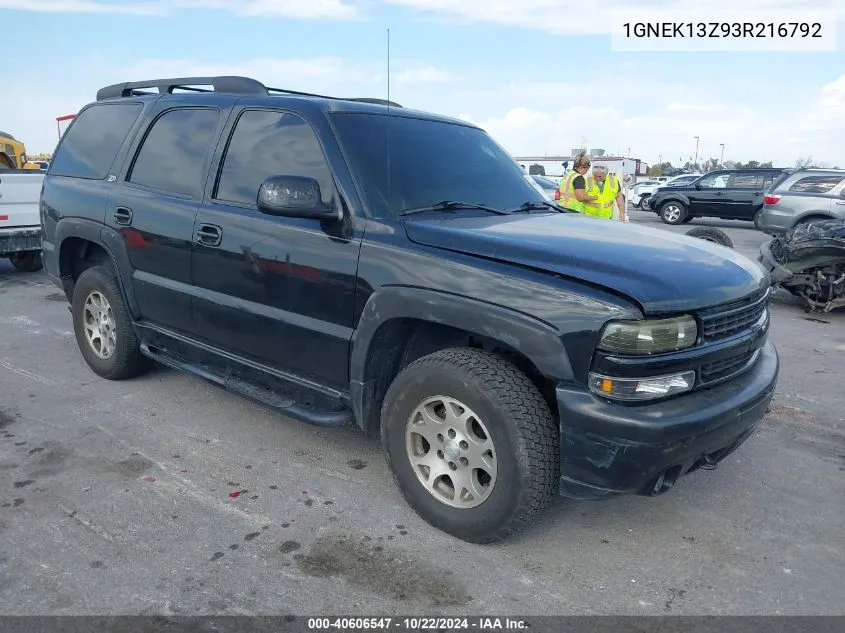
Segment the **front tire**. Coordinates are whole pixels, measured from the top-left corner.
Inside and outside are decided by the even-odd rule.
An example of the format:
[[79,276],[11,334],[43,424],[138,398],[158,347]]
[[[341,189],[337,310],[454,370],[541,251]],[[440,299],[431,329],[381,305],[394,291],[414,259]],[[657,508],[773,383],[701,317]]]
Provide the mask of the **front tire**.
[[30,251],[26,252],[17,252],[9,255],[9,259],[12,265],[20,272],[37,272],[43,268],[43,264],[40,256],[40,252],[35,252]]
[[122,380],[139,375],[148,369],[151,363],[141,352],[117,279],[109,266],[97,266],[85,270],[77,280],[73,292],[71,308],[77,343],[84,359],[92,370],[101,377],[112,380]]
[[663,222],[670,225],[678,225],[682,224],[687,215],[687,209],[682,203],[675,201],[670,201],[663,204],[660,209],[660,217]]
[[456,348],[439,351],[415,361],[399,373],[386,394],[381,416],[381,435],[389,466],[406,501],[428,524],[465,541],[488,544],[520,531],[548,506],[556,487],[559,474],[559,432],[557,423],[537,387],[513,364],[495,355],[475,349]]

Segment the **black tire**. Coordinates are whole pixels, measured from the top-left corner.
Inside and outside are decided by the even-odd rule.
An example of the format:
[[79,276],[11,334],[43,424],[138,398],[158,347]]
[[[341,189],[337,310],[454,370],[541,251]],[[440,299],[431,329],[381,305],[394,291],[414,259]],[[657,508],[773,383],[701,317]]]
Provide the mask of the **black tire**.
[[[139,344],[133,328],[131,318],[125,304],[119,284],[110,266],[102,265],[86,269],[77,280],[73,292],[71,308],[77,343],[83,357],[91,369],[99,376],[111,380],[122,380],[137,376],[145,372],[151,366],[151,361],[140,352]],[[101,358],[88,340],[85,328],[85,304],[90,294],[95,292],[105,297],[109,306],[115,337],[114,352],[107,358]]]
[[644,194],[635,206],[635,208],[642,210],[648,210],[648,199],[650,196],[650,194]]
[[659,215],[661,220],[665,223],[671,225],[678,225],[682,224],[688,213],[685,205],[679,201],[671,200],[661,205]]
[[27,252],[19,252],[13,253],[9,256],[9,260],[16,269],[21,272],[35,272],[40,271],[43,267],[43,263],[41,259],[40,252],[36,251],[36,252],[29,251]]
[[731,248],[733,248],[733,242],[725,232],[713,227],[697,226],[686,232],[686,235],[709,241]]
[[[429,524],[460,539],[475,543],[488,543],[503,539],[521,530],[546,508],[555,493],[559,475],[559,427],[549,408],[535,385],[514,365],[498,356],[472,348],[454,348],[439,351],[413,362],[399,373],[386,394],[381,415],[381,438],[390,469],[407,503]],[[406,449],[406,428],[416,407],[433,395],[454,398],[476,413],[486,427],[493,442],[496,465],[496,478],[488,497],[473,508],[455,508],[437,499],[417,478]]]

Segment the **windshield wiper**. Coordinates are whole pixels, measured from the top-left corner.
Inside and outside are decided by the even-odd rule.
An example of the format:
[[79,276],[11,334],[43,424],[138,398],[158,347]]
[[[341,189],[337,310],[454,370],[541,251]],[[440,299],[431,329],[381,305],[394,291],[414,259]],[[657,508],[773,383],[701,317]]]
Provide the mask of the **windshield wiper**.
[[476,209],[502,215],[506,215],[512,213],[509,211],[489,207],[473,203],[454,201],[442,201],[437,204],[404,210],[397,214],[402,216],[430,211],[439,211],[443,210],[448,211],[459,209]]
[[544,210],[551,209],[555,211],[563,213],[566,212],[575,212],[570,209],[566,208],[554,203],[546,201],[530,201],[523,204],[516,209],[511,210],[512,213],[528,212],[534,210]]

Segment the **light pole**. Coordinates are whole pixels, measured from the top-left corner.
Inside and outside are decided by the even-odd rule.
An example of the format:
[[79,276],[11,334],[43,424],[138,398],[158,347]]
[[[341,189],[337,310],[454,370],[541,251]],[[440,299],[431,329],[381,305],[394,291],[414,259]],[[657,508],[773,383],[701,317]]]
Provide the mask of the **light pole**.
[[725,145],[726,144],[722,143],[720,144],[721,148],[720,165],[719,163],[720,168],[723,168],[723,164],[724,150]]
[[694,160],[693,169],[697,169],[697,163],[699,147],[699,136],[695,136],[696,142],[695,158]]
[[659,157],[659,176],[662,176],[662,154],[660,154]]

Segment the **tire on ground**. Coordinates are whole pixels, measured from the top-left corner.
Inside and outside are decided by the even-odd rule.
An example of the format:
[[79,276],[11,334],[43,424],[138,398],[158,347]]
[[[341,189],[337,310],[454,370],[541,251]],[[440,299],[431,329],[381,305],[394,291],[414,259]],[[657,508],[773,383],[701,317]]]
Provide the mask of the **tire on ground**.
[[637,208],[643,210],[648,210],[648,200],[651,194],[644,194],[635,206]]
[[723,231],[714,227],[699,226],[693,228],[686,232],[687,237],[688,236],[694,237],[710,241],[733,249],[733,243],[729,236]]
[[9,257],[10,262],[19,272],[37,272],[43,268],[43,264],[41,259],[40,252],[26,251],[28,252],[19,252],[11,254]]
[[[381,437],[389,466],[406,501],[425,520],[442,531],[469,542],[488,543],[505,538],[519,531],[543,511],[553,497],[559,478],[559,428],[556,420],[537,388],[522,371],[501,357],[473,348],[453,348],[436,352],[413,362],[399,373],[387,392],[381,412]],[[471,508],[455,508],[436,498],[419,480],[410,459],[406,434],[413,412],[427,399],[437,396],[455,399],[474,412],[492,440],[496,471],[496,477],[483,502]],[[426,455],[439,460],[437,445],[429,443]],[[455,442],[440,446],[455,458]],[[446,460],[436,462],[447,476],[450,471]],[[444,437],[451,437],[446,429]]]
[[[71,309],[76,340],[83,357],[89,366],[98,375],[109,380],[122,380],[142,374],[150,367],[151,361],[140,352],[139,344],[133,328],[131,318],[125,304],[120,287],[111,267],[106,264],[86,269],[77,280],[73,292]],[[108,302],[115,338],[114,352],[107,358],[100,358],[86,335],[85,311],[86,300],[95,292],[101,294]]]
[[[672,200],[663,204],[660,208],[660,218],[665,224],[676,225],[682,224],[687,214],[686,206],[680,202]],[[673,212],[677,209],[679,212],[676,217],[673,217]]]

